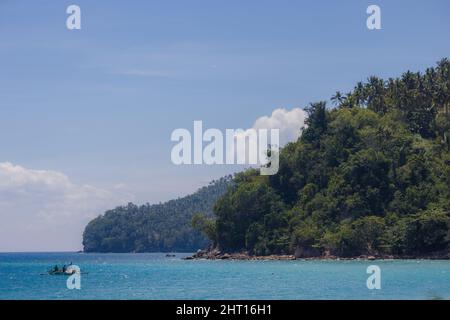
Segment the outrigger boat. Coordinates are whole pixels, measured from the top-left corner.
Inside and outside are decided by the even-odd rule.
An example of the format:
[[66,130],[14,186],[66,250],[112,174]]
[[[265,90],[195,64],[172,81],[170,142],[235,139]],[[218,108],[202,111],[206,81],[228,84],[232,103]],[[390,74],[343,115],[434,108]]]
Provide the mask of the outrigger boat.
[[72,263],[68,264],[70,265],[65,265],[62,267],[61,268],[56,265],[51,269],[50,268],[47,272],[48,275],[72,275],[76,273],[77,271],[76,269],[72,267]]

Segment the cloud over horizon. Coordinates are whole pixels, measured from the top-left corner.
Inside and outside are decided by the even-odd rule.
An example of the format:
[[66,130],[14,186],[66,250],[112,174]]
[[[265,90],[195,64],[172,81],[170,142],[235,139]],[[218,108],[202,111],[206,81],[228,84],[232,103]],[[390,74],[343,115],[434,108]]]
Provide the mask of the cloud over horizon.
[[1,162],[0,167],[0,218],[3,222],[0,226],[0,251],[44,251],[77,250],[81,249],[82,233],[85,225],[93,218],[116,205],[120,205],[132,200],[132,196],[114,188],[108,190],[88,185],[78,185],[72,182],[67,175],[57,171],[29,169],[9,162]]

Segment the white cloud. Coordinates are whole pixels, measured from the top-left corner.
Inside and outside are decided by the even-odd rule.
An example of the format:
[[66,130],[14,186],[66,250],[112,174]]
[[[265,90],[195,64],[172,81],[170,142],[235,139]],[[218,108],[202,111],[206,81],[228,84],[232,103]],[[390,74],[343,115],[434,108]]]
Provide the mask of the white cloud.
[[295,108],[289,111],[283,108],[277,108],[272,112],[271,116],[264,116],[257,119],[253,125],[253,129],[279,129],[280,133],[280,146],[282,146],[289,142],[297,140],[301,133],[301,129],[304,125],[304,122],[307,116],[305,111],[299,108]]
[[[279,147],[283,146],[289,142],[296,141],[299,137],[305,124],[305,120],[307,116],[306,112],[299,108],[295,108],[289,111],[283,108],[278,108],[274,110],[270,116],[262,116],[255,121],[251,129],[244,130],[235,134],[235,142],[238,139],[246,139],[246,145],[235,145],[235,151],[238,158],[247,159],[246,164],[255,164],[248,160],[251,159],[256,159],[258,155],[254,152],[264,151],[266,150],[258,150],[248,148],[252,145],[257,146],[258,144],[258,138],[254,133],[261,129],[279,129]],[[259,158],[260,162],[259,164],[264,164],[264,159]],[[272,144],[278,144],[273,141],[268,141]]]
[[132,196],[117,189],[109,190],[98,188],[88,185],[78,185],[74,183],[64,174],[56,171],[28,169],[8,162],[0,163],[0,218],[2,222],[0,226],[0,251],[77,250],[81,248],[81,237],[84,227],[89,220],[100,214],[105,210],[132,200]]

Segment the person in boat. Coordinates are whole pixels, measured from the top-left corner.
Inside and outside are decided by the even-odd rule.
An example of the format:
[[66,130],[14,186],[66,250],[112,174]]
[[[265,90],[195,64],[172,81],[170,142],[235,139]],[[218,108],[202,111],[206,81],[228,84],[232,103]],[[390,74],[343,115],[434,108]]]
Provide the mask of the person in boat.
[[53,272],[58,272],[59,270],[58,266],[56,264],[53,269]]
[[67,267],[64,263],[62,270],[65,274],[65,271],[66,273]]

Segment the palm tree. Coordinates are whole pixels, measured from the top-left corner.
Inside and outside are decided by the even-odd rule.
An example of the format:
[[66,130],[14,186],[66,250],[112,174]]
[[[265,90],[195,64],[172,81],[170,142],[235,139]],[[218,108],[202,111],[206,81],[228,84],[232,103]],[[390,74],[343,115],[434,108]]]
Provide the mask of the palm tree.
[[334,94],[331,98],[331,100],[335,106],[342,105],[345,98],[341,93],[340,91],[336,91],[335,96]]
[[354,96],[356,105],[358,105],[358,106],[364,103],[367,97],[366,96],[366,91],[364,86],[362,82],[358,82],[354,90],[353,95]]

